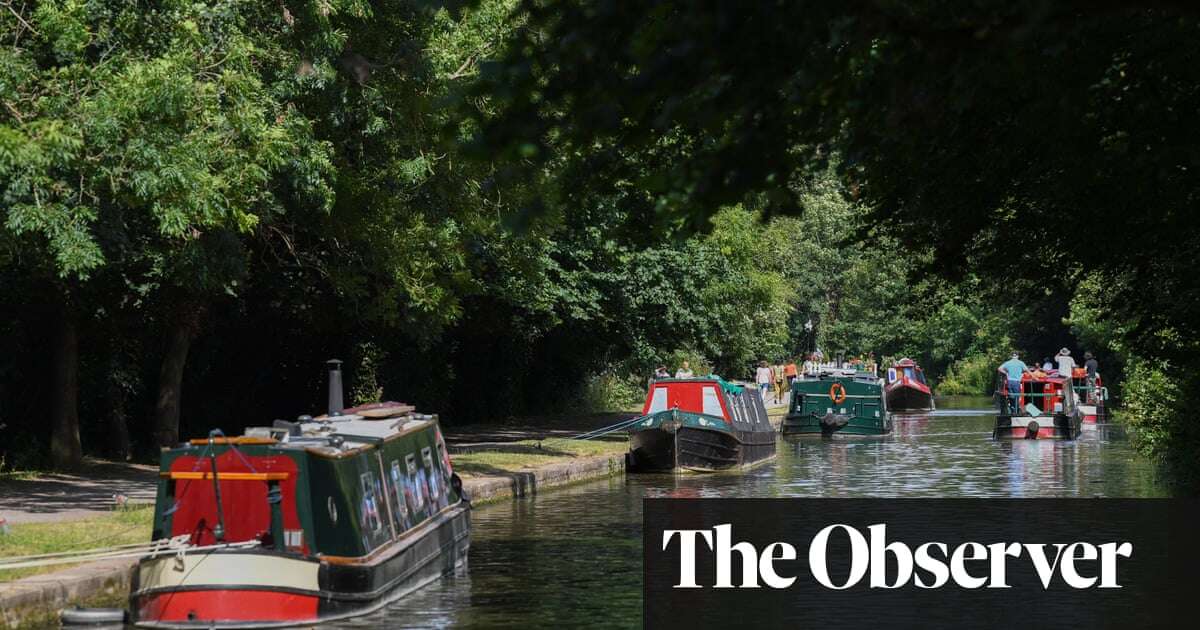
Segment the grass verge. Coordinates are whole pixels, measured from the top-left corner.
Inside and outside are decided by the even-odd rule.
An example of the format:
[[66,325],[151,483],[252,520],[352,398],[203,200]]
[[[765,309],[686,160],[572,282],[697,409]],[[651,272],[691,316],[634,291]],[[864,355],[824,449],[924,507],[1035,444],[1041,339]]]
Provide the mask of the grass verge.
[[[17,556],[62,552],[150,541],[153,517],[153,506],[137,506],[116,510],[101,516],[76,521],[12,524],[8,534],[0,534],[0,559]],[[53,565],[0,571],[0,583],[32,575],[60,570],[69,565]]]
[[524,440],[471,448],[468,452],[454,453],[451,457],[455,471],[464,476],[481,476],[517,472],[583,457],[620,454],[627,449],[627,439],[623,435],[594,440],[547,439],[543,440]]

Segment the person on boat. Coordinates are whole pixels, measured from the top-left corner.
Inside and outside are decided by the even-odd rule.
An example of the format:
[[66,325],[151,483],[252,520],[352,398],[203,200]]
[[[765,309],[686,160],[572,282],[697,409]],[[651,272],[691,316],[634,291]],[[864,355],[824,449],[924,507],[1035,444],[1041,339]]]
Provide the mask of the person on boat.
[[784,369],[788,387],[790,387],[797,377],[798,373],[798,368],[794,358],[786,364]]
[[1019,353],[1014,351],[1011,355],[1010,359],[1000,365],[997,371],[1005,376],[1006,380],[1006,389],[1010,403],[1010,408],[1014,411],[1018,409],[1019,405],[1021,389],[1021,379],[1024,374],[1030,371],[1028,367],[1019,357]]
[[656,369],[654,375],[654,379],[666,379],[671,377],[670,373],[665,366],[660,365]]
[[876,361],[875,356],[873,352],[869,352],[865,369],[873,376],[876,376],[878,372],[878,365]]
[[689,362],[685,360],[681,362],[681,366],[676,372],[674,376],[677,379],[685,379],[692,378],[694,375],[692,370],[690,369]]
[[766,361],[761,360],[755,374],[755,381],[759,388],[763,399],[765,401],[773,378],[771,369]]
[[814,355],[810,354],[806,356],[805,360],[803,363],[803,374],[815,374],[817,365],[814,359]]
[[1056,357],[1058,375],[1068,380],[1069,386],[1075,364],[1073,359],[1070,355],[1070,350],[1065,347],[1061,349]]
[[774,396],[776,405],[781,403],[784,395],[784,387],[786,379],[786,369],[781,360],[777,361],[772,370],[774,386]]
[[1047,372],[1044,371],[1043,367],[1039,367],[1035,366],[1031,372],[1032,376],[1036,379],[1043,379],[1047,376]]
[[1049,357],[1045,357],[1042,362],[1041,369],[1045,371],[1051,370],[1055,368],[1053,363]]
[[1095,389],[1098,372],[1098,362],[1090,351],[1085,351],[1084,357],[1085,359],[1085,369],[1088,400],[1094,404],[1096,396]]

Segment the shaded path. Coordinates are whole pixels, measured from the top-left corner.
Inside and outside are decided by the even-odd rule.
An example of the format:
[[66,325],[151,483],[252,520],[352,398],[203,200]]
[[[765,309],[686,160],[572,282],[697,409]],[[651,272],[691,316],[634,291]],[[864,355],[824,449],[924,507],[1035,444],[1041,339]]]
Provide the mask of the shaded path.
[[109,513],[116,504],[115,495],[125,495],[131,503],[152,503],[155,499],[157,475],[157,466],[111,462],[86,457],[83,467],[71,473],[59,472],[44,473],[31,480],[0,480],[0,515],[10,523],[20,523],[77,520]]

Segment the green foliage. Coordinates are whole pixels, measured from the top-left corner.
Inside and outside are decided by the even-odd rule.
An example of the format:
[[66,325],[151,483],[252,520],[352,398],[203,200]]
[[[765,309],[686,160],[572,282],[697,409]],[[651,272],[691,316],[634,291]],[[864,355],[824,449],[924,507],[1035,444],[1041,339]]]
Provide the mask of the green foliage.
[[587,412],[603,412],[622,411],[640,407],[646,395],[647,381],[634,374],[618,374],[612,370],[588,377],[584,382],[582,394],[582,403],[573,410]]
[[954,395],[991,396],[996,390],[996,371],[1001,362],[997,356],[982,354],[968,356],[953,363],[948,367],[945,374],[939,381],[936,388],[937,394],[941,396]]

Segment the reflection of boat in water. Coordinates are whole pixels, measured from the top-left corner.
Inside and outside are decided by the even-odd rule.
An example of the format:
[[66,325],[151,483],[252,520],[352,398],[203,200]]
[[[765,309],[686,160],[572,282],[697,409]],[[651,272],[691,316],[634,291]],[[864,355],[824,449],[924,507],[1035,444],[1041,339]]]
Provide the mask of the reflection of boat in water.
[[1055,375],[1036,376],[1026,372],[1020,382],[1020,391],[1008,391],[1008,380],[1000,377],[996,394],[997,410],[996,422],[993,434],[994,439],[1075,439],[1080,432],[1081,420],[1075,395],[1071,388],[1071,380]]
[[932,411],[935,407],[932,392],[925,379],[923,371],[914,361],[908,358],[904,358],[897,362],[887,373],[887,382],[884,389],[888,409],[894,412],[911,411]]
[[793,382],[789,410],[780,428],[783,435],[810,436],[878,436],[890,433],[894,426],[883,395],[883,381],[875,375],[844,370],[821,370],[814,374],[804,374]]
[[317,418],[302,415],[297,423],[276,421],[274,427],[248,428],[244,436],[198,439],[162,453],[153,537],[184,544],[141,558],[134,575],[130,598],[132,622],[139,627],[269,627],[309,625],[368,613],[465,564],[470,540],[470,508],[454,475],[436,416],[416,414],[412,407],[398,403],[378,403],[341,411],[341,372],[335,364],[330,371],[330,414]]
[[729,383],[717,377],[690,379],[664,379],[652,383],[643,408],[643,417],[630,426],[630,449],[627,455],[627,469],[634,472],[683,470],[714,471],[749,465],[774,456],[776,447],[775,434],[758,391]]

